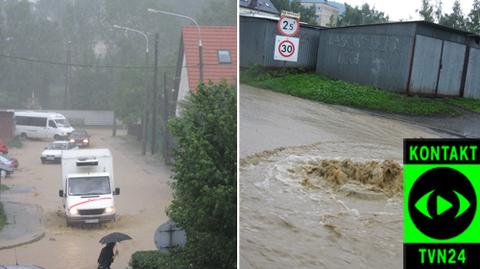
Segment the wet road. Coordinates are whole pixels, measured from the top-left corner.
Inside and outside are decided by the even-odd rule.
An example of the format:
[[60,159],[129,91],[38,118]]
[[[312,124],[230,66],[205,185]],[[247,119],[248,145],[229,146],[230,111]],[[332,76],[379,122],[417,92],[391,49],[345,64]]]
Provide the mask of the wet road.
[[[240,149],[241,158],[240,181],[240,244],[242,261],[248,268],[402,268],[402,192],[387,193],[371,185],[361,183],[351,177],[339,187],[322,183],[314,187],[305,186],[305,182],[323,180],[306,173],[304,167],[318,166],[324,160],[351,160],[361,163],[367,163],[373,160],[381,162],[387,159],[401,163],[403,137],[438,137],[433,131],[386,118],[373,116],[358,110],[322,104],[243,85],[240,91]],[[358,172],[371,175],[370,171]]]
[[110,148],[114,159],[114,173],[116,186],[121,188],[121,196],[116,196],[115,201],[119,216],[118,222],[99,227],[73,228],[66,227],[65,219],[60,213],[62,209],[61,199],[57,196],[60,185],[61,167],[57,164],[41,165],[39,158],[41,152],[48,142],[44,141],[26,141],[22,149],[11,149],[11,155],[19,159],[21,167],[12,178],[3,182],[13,187],[8,194],[8,199],[25,203],[38,204],[43,208],[44,221],[46,228],[46,236],[38,242],[16,248],[16,258],[14,249],[0,250],[0,264],[15,264],[16,260],[21,264],[35,264],[49,269],[60,268],[96,268],[96,262],[102,246],[97,241],[104,235],[113,231],[128,233],[134,240],[122,242],[119,247],[120,254],[117,260],[113,263],[112,268],[126,268],[133,252],[140,250],[151,250],[156,249],[153,239],[155,229],[161,224],[167,220],[165,209],[171,201],[171,193],[168,184],[171,173],[168,167],[164,166],[161,161],[148,157],[141,157],[137,149],[124,137],[110,138],[111,130],[90,130],[94,146],[100,148]]

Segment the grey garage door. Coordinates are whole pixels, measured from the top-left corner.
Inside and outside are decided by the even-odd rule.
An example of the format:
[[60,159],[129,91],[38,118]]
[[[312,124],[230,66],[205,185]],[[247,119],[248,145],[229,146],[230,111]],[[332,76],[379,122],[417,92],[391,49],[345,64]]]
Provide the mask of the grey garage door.
[[467,74],[465,84],[464,97],[469,98],[480,99],[480,49],[470,48],[470,54],[469,58]]
[[440,65],[440,61],[442,46],[442,41],[440,40],[428,37],[417,35],[416,40],[412,70],[410,84],[410,93],[414,93],[434,95],[437,82],[438,72]]
[[412,70],[412,74],[410,84],[410,92],[414,93],[431,95],[460,96],[460,91],[465,54],[466,50],[465,45],[433,38],[417,35]]
[[466,49],[466,46],[464,45],[447,41],[444,41],[442,57],[441,65],[440,74],[438,82],[437,95],[460,96],[460,90]]

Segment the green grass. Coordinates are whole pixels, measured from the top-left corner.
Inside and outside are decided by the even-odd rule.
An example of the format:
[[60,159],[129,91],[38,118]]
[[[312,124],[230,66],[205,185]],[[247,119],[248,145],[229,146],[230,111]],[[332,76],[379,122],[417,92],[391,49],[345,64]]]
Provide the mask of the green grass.
[[7,144],[8,147],[11,148],[22,148],[23,144],[20,137],[18,136],[16,137],[12,140],[10,140]]
[[455,98],[453,99],[449,99],[449,101],[450,103],[464,108],[471,111],[478,113],[480,113],[480,100],[478,100],[467,98]]
[[5,225],[6,225],[7,221],[6,215],[3,208],[3,205],[0,201],[0,230],[2,230]]
[[10,187],[4,184],[0,184],[0,191],[5,191],[10,189]]
[[[303,73],[291,74],[280,71],[275,74],[263,72],[256,67],[241,72],[240,81],[251,86],[267,89],[311,100],[333,104],[343,105],[358,108],[391,113],[410,115],[446,115],[453,116],[463,114],[448,102],[448,99],[441,98],[411,97],[405,95],[382,90],[367,86],[337,80],[333,80],[317,74],[309,73]],[[480,109],[480,102],[477,102],[476,107]]]

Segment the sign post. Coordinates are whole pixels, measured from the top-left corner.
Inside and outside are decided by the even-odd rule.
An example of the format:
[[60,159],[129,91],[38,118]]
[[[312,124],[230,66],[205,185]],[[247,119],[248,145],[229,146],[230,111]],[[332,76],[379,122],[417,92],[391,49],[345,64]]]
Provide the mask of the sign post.
[[299,44],[299,38],[296,37],[300,29],[300,14],[286,11],[282,11],[281,16],[278,22],[277,26],[278,30],[281,35],[277,35],[276,37],[274,49],[274,60],[288,62],[297,62],[298,58]]

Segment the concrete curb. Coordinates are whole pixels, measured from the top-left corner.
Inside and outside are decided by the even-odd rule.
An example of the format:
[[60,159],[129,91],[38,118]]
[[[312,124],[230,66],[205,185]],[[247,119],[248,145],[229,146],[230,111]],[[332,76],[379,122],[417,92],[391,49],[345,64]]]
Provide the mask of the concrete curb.
[[4,241],[0,242],[0,250],[9,249],[25,245],[36,242],[40,240],[45,236],[45,232],[41,232],[41,233],[31,235],[22,237],[17,239]]
[[12,248],[32,243],[40,240],[45,236],[45,232],[43,216],[43,210],[39,205],[21,203],[7,200],[2,201],[7,218],[7,224],[5,225],[0,233],[0,250]]

